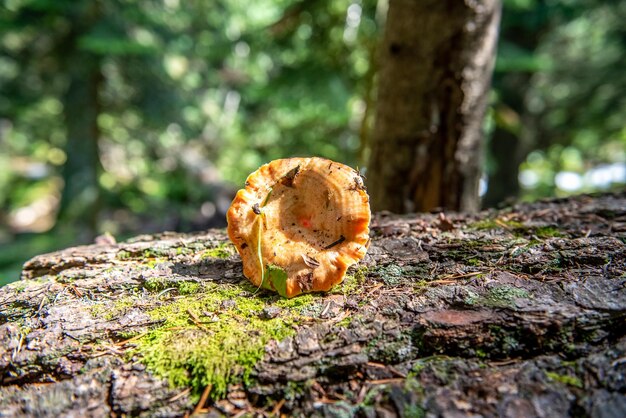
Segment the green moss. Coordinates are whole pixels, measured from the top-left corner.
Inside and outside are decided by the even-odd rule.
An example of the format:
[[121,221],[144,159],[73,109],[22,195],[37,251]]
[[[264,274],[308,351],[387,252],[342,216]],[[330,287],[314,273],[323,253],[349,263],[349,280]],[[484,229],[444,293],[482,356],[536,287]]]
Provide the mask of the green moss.
[[370,360],[387,364],[396,364],[407,360],[411,355],[414,350],[411,339],[411,336],[407,333],[402,333],[395,337],[380,337],[372,339],[365,350]]
[[353,418],[356,414],[359,407],[351,405],[348,401],[341,400],[333,403],[330,403],[325,406],[325,416],[330,416],[336,418]]
[[385,390],[385,386],[383,385],[375,385],[368,391],[363,399],[362,404],[363,405],[367,406],[372,405],[374,405],[379,394],[383,392]]
[[409,286],[414,285],[416,281],[428,279],[429,275],[429,271],[425,264],[411,265],[406,265],[389,264],[376,267],[371,272],[374,277],[380,277],[385,284],[390,287],[402,286],[403,285]]
[[[542,241],[538,240],[534,240],[528,241],[524,240],[522,244],[514,246],[510,253],[510,257],[514,258],[518,257],[530,251],[532,248],[542,244]],[[513,242],[512,245],[516,245]]]
[[158,276],[160,277],[155,277],[149,278],[145,281],[143,285],[146,290],[153,292],[158,292],[168,288],[169,280],[165,277]]
[[231,244],[227,243],[223,243],[214,248],[206,249],[201,255],[201,259],[212,258],[218,258],[223,259],[228,258],[236,253],[235,247]]
[[24,280],[18,280],[14,282],[8,284],[4,286],[4,289],[11,290],[17,294],[21,293],[27,290],[31,291],[40,290],[47,294],[49,290],[47,285],[55,282],[57,277],[46,274],[40,277]]
[[426,411],[419,405],[407,405],[404,412],[404,417],[409,418],[422,418],[426,416]]
[[506,224],[509,228],[524,228],[524,224],[522,222],[516,221],[505,221],[502,223]]
[[123,250],[122,250],[118,252],[116,256],[117,259],[122,260],[130,259],[132,256],[130,252]]
[[352,322],[356,320],[361,320],[363,316],[356,314],[352,315],[349,315],[345,317],[345,318],[338,322],[336,324],[337,327],[343,327],[345,328],[349,327]]
[[330,291],[333,293],[339,293],[345,295],[345,296],[354,294],[358,291],[359,287],[359,283],[353,274],[347,274],[344,278],[343,282],[336,286]]
[[447,384],[456,378],[456,373],[454,370],[453,366],[455,363],[454,358],[443,355],[434,355],[429,357],[421,359],[421,361],[425,362],[425,368],[428,368],[428,373],[432,373],[436,379],[440,380],[443,384]]
[[449,365],[453,358],[445,355],[440,355],[436,354],[431,356],[420,358],[415,361],[411,369],[408,374],[408,378],[414,378],[419,376],[423,370],[429,367],[433,369],[446,369]]
[[426,366],[426,363],[421,360],[417,360],[413,365],[410,371],[409,372],[408,377],[414,377],[419,376]]
[[339,293],[345,296],[355,295],[359,293],[366,279],[366,275],[368,270],[366,266],[360,266],[355,270],[353,274],[347,274],[344,278],[343,282],[333,288],[332,291],[334,293]]
[[139,332],[135,331],[117,331],[115,334],[117,337],[123,340],[132,338],[140,334]]
[[497,307],[513,307],[516,298],[529,298],[530,294],[524,289],[504,285],[500,286],[497,286],[490,289],[485,297],[480,298],[479,302],[486,306]]
[[414,282],[413,287],[414,292],[419,293],[424,291],[431,286],[430,281],[423,279],[421,279]]
[[143,251],[143,258],[166,258],[170,255],[169,254],[168,250],[155,248],[149,248]]
[[114,303],[113,302],[112,308],[108,308],[104,313],[103,317],[108,320],[116,318],[124,313],[130,308],[134,306],[136,301],[130,297],[126,297],[118,300]]
[[309,317],[319,317],[323,311],[325,306],[324,304],[316,302],[312,302],[300,308],[299,311],[302,316]]
[[464,299],[464,303],[468,305],[473,305],[477,304],[480,300],[480,296],[476,293],[470,290],[466,290],[466,294]]
[[117,300],[113,303],[97,303],[90,306],[89,310],[92,316],[95,318],[99,317],[109,321],[118,317],[130,308],[134,306],[137,300],[130,296],[127,296]]
[[468,225],[468,229],[481,230],[485,230],[500,229],[504,228],[512,229],[523,228],[524,224],[516,221],[506,221],[495,218],[490,219],[486,219],[475,222]]
[[290,299],[282,298],[273,301],[272,305],[284,309],[290,310],[300,315],[301,315],[313,306],[320,305],[320,304],[316,302],[318,298],[311,294],[306,294]]
[[99,317],[103,315],[106,309],[104,304],[97,303],[89,306],[89,311],[94,318]]
[[424,391],[424,389],[421,384],[419,380],[413,376],[409,375],[405,380],[403,384],[403,390],[406,392],[414,393],[418,394],[423,395]]
[[178,255],[187,255],[193,253],[193,249],[189,247],[185,246],[180,246],[182,247],[176,247],[175,250],[175,254]]
[[481,260],[477,258],[470,258],[466,259],[466,261],[467,264],[473,266],[479,266],[482,264],[483,264]]
[[564,235],[559,229],[553,226],[542,226],[544,227],[539,227],[534,229],[534,234],[538,237],[543,239],[547,238],[556,237],[563,237]]
[[[135,346],[129,354],[139,356],[150,371],[169,380],[173,386],[191,386],[198,394],[208,385],[212,385],[212,396],[218,398],[225,395],[228,385],[242,382],[248,385],[252,368],[263,357],[265,345],[272,339],[279,340],[295,333],[292,325],[300,316],[301,309],[310,304],[311,297],[284,299],[274,295],[268,297],[252,296],[250,291],[242,291],[241,287],[209,284],[201,294],[188,295],[158,306],[147,313],[155,320],[161,321],[161,325],[135,341]],[[281,308],[281,313],[278,317],[264,320],[258,314],[264,307],[275,306]],[[226,300],[232,301],[231,307],[225,309],[221,303]]]
[[19,280],[12,283],[5,285],[5,289],[10,289],[12,290],[16,293],[22,293],[27,287],[27,281],[23,280]]
[[487,352],[483,349],[482,348],[478,348],[474,350],[475,352],[476,357],[483,359],[487,358],[488,356]]
[[295,400],[299,398],[306,393],[307,386],[311,386],[309,382],[295,382],[289,381],[285,387],[283,396],[286,400],[290,401],[291,400]]
[[188,295],[198,293],[201,287],[199,283],[192,281],[179,281],[177,287],[178,290],[181,295]]
[[578,377],[574,376],[567,375],[563,375],[553,372],[545,372],[547,377],[552,380],[570,386],[579,388],[583,389],[583,382]]
[[[377,416],[376,411],[374,408],[379,402],[392,399],[392,394],[395,389],[392,389],[392,385],[384,384],[379,384],[373,386],[368,390],[360,403],[356,405],[356,410],[352,411],[351,415],[345,415],[350,417],[357,416]],[[400,390],[406,394],[416,394],[419,400],[424,397],[424,389],[418,380],[413,377],[409,376],[404,382]],[[412,404],[402,402],[400,413],[401,417],[414,418],[421,418],[425,417],[425,411],[418,403]],[[332,416],[345,416],[333,413]],[[361,413],[353,413],[359,411]]]
[[516,298],[525,298],[529,296],[528,292],[524,289],[508,286],[499,286],[490,288],[489,297],[495,300],[511,301]]
[[521,345],[517,338],[513,337],[514,336],[507,335],[501,339],[502,352],[507,353],[518,352],[520,349]]
[[55,276],[54,280],[58,283],[65,284],[70,284],[77,280],[83,279],[86,277],[84,276],[80,276],[72,277],[60,274],[60,275]]
[[158,259],[154,261],[163,261],[168,259],[169,255],[169,249],[149,248],[140,253],[133,253],[126,250],[122,250],[117,253],[116,258],[120,260],[143,259]]
[[192,280],[175,280],[165,277],[155,277],[147,279],[144,283],[144,288],[151,292],[160,292],[169,288],[174,288],[178,290],[179,294],[184,295],[197,293],[201,289],[201,284]]
[[383,266],[379,271],[379,275],[380,274],[384,282],[388,286],[397,286],[403,283],[401,279],[403,275],[402,269],[396,265],[392,264],[387,266]]

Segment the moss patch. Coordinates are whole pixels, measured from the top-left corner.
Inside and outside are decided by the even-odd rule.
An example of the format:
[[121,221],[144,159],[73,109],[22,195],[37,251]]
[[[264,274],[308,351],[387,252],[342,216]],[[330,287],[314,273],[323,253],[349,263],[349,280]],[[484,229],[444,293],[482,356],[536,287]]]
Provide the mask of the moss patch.
[[579,388],[583,389],[583,382],[578,377],[574,376],[567,375],[563,375],[553,372],[545,372],[547,377],[552,380],[570,386]]
[[120,250],[116,255],[116,258],[119,260],[127,260],[132,258],[132,254],[128,251],[124,250]]
[[34,290],[35,288],[42,289],[46,285],[55,282],[55,276],[46,275],[38,277],[32,279],[24,280],[19,280],[6,285],[5,289],[13,289],[16,293],[20,293],[24,291],[28,288],[30,290]]
[[[159,327],[150,331],[134,342],[135,346],[130,350],[129,355],[138,355],[150,371],[169,380],[173,386],[191,386],[197,395],[208,385],[212,386],[211,395],[215,398],[223,397],[227,393],[228,384],[239,383],[248,384],[254,365],[263,358],[265,345],[272,339],[281,340],[295,333],[293,325],[301,316],[303,311],[311,302],[313,297],[308,295],[291,299],[284,299],[276,295],[266,296],[253,295],[254,289],[250,286],[228,286],[209,283],[198,294],[182,296],[148,311],[149,316],[162,323]],[[259,313],[267,307],[280,307],[280,313],[276,318],[264,319]]]
[[174,288],[178,290],[179,294],[184,295],[193,294],[199,292],[201,288],[200,283],[192,280],[177,280],[164,277],[153,277],[155,278],[150,278],[144,282],[144,288],[152,292],[160,292],[169,288]]
[[419,405],[407,405],[403,415],[407,418],[422,418],[426,416],[426,411]]
[[516,299],[521,299],[532,298],[532,296],[527,290],[507,285],[499,285],[489,289],[486,294],[479,294],[468,289],[464,289],[464,296],[463,300],[465,304],[472,306],[477,305],[482,305],[490,307],[510,308],[514,308]]
[[544,226],[536,228],[535,227],[534,233],[536,236],[542,239],[554,237],[564,237],[565,235],[564,233],[560,231],[557,227],[551,226]]
[[481,230],[506,229],[512,229],[523,228],[523,223],[515,221],[508,220],[506,221],[501,219],[494,218],[490,219],[487,219],[474,222],[468,225],[468,229]]
[[366,279],[366,275],[368,270],[366,266],[360,266],[355,270],[353,274],[346,274],[344,278],[343,282],[335,286],[331,291],[333,293],[337,293],[342,294],[345,296],[356,295],[361,291]]
[[214,248],[206,249],[201,255],[201,259],[212,258],[218,258],[223,259],[228,258],[236,253],[235,247],[231,244],[227,243],[223,243]]
[[100,317],[108,321],[112,320],[122,315],[136,304],[137,300],[136,297],[130,296],[126,296],[116,300],[113,304],[105,303],[96,303],[89,306],[89,311],[94,318]]
[[503,285],[491,288],[486,296],[481,301],[485,306],[500,307],[513,307],[515,304],[515,299],[522,298],[529,298],[530,294],[526,290],[510,286]]
[[412,285],[417,281],[422,280],[428,277],[428,272],[425,266],[421,265],[406,265],[388,264],[386,265],[379,266],[372,270],[372,275],[381,279],[384,284],[388,287],[397,287],[407,285]]
[[375,338],[367,346],[366,351],[370,360],[388,364],[397,364],[410,358],[415,350],[412,344],[410,335],[403,333],[391,340],[386,337]]

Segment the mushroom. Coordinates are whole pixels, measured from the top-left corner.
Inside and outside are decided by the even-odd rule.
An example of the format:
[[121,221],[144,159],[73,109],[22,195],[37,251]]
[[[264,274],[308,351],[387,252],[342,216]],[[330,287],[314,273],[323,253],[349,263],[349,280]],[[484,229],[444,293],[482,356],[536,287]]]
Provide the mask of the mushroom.
[[347,268],[364,257],[369,241],[369,228],[370,216],[369,199],[359,172],[345,165],[321,157],[280,159],[265,164],[247,178],[244,189],[239,190],[227,213],[228,235],[242,258],[244,275],[256,286],[276,291],[284,297],[292,297],[305,292],[326,291],[343,280]]

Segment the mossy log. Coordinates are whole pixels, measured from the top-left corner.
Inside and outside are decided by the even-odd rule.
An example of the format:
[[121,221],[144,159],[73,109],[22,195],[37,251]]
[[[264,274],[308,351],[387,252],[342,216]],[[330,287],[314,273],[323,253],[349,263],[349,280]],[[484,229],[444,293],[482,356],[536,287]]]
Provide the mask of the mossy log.
[[626,417],[626,193],[537,202],[473,215],[456,214],[376,215],[371,228],[372,243],[367,255],[332,292],[286,299],[251,286],[242,276],[240,260],[221,229],[197,234],[168,233],[138,237],[122,243],[106,242],[38,256],[25,264],[21,280],[0,289],[0,416],[220,416],[264,416],[463,417],[468,416],[545,417],[573,416]]

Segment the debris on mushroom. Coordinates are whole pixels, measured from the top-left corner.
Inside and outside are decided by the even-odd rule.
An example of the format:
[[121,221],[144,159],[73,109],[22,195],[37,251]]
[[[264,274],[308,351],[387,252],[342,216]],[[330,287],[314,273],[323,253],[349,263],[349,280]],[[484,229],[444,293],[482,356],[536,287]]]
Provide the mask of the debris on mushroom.
[[305,292],[326,291],[343,280],[347,268],[364,257],[369,243],[369,228],[370,216],[369,199],[359,172],[345,165],[322,158],[313,157],[282,159],[265,164],[247,178],[245,188],[238,191],[227,214],[229,236],[242,258],[244,275],[256,286],[276,291],[284,297],[292,297]]

